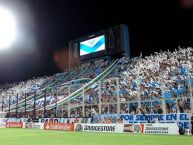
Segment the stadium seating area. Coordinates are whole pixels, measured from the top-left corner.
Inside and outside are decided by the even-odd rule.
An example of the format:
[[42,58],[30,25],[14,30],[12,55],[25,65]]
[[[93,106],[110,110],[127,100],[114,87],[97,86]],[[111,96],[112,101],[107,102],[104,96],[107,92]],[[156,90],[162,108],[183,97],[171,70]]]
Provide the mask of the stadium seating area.
[[[137,113],[141,111],[136,108],[141,108],[142,112],[147,113],[162,113],[166,108],[166,113],[174,113],[178,112],[182,113],[186,112],[190,112],[191,108],[190,103],[190,92],[192,88],[188,86],[192,86],[192,61],[193,59],[191,47],[186,49],[181,49],[172,53],[170,52],[155,53],[155,55],[146,57],[142,59],[124,60],[121,61],[125,63],[122,66],[123,72],[117,75],[120,79],[120,88],[122,93],[120,94],[121,98],[121,103],[127,102],[131,102],[128,107],[126,104],[122,104],[122,112],[126,111],[130,113]],[[141,101],[141,103],[136,103],[136,101]],[[124,70],[125,67],[128,70]],[[165,99],[165,101],[161,100]]]
[[[106,77],[93,84],[87,89],[83,91],[69,102],[62,103],[57,106],[57,117],[79,117],[83,116],[88,117],[94,114],[104,114],[125,113],[136,114],[140,113],[151,114],[174,113],[180,112],[181,113],[187,113],[191,111],[192,107],[191,101],[193,81],[193,72],[192,68],[193,58],[193,48],[180,49],[182,48],[173,52],[165,52],[155,53],[154,55],[143,57],[129,58],[123,57],[118,60],[114,69]],[[18,109],[21,118],[24,114],[24,99],[27,98],[27,112],[32,112],[34,104],[33,102],[34,94],[36,94],[36,105],[37,115],[41,117],[43,116],[43,111],[45,95],[46,93],[46,106],[56,104],[74,92],[82,88],[86,84],[102,73],[112,64],[108,59],[103,58],[91,62],[87,62],[74,69],[69,72],[60,73],[53,76],[33,79],[27,81],[0,86],[0,95],[2,99],[0,105],[1,107],[3,102],[3,107],[5,111],[9,112],[9,107],[12,112],[15,112],[17,98],[18,96]],[[54,114],[54,109],[50,109],[47,113],[47,117],[52,117]],[[68,109],[70,105],[70,110]]]

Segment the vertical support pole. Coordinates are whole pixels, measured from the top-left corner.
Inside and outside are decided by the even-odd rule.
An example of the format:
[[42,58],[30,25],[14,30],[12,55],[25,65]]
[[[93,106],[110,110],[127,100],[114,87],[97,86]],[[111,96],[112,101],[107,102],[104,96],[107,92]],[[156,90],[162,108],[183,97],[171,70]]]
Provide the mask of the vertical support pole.
[[85,117],[85,96],[84,91],[84,87],[83,85],[82,92],[83,90],[82,95],[83,96],[82,103],[82,107],[83,117]]
[[55,108],[55,116],[57,119],[57,97],[58,99],[57,87],[56,89],[55,92],[56,90],[55,101],[56,99]]
[[25,99],[24,97],[25,101],[25,116],[24,114],[25,118],[27,117],[26,114],[26,107],[27,103],[26,99],[27,95],[25,91]]
[[120,114],[120,98],[119,91],[120,93],[119,86],[119,78],[116,78],[116,90],[117,104],[117,113]]
[[[70,97],[68,99],[68,117],[70,117],[70,106],[71,108],[70,103]],[[70,96],[70,86],[68,88],[68,96]]]
[[9,96],[9,107],[8,114],[8,118],[10,118],[10,112],[11,100],[11,96]]
[[34,101],[33,108],[34,106],[33,111],[33,116],[35,120],[36,117],[36,91],[34,94],[34,99],[33,97]]
[[16,100],[16,118],[18,118],[18,95],[17,93]]
[[164,92],[163,85],[163,81],[161,77],[161,72],[160,75],[159,79],[161,90],[162,102],[162,106],[163,114],[166,114],[166,101],[164,97]]
[[101,114],[101,106],[102,108],[101,97],[102,93],[101,88],[101,81],[98,82],[99,94],[99,114]]
[[139,93],[140,89],[139,84],[139,79],[140,65],[140,57],[138,60],[137,74],[137,83],[136,81],[137,85],[137,92],[138,104],[138,108],[141,108],[141,104],[140,91]]
[[62,104],[62,113],[61,117],[64,118],[64,104]]
[[44,118],[46,118],[46,105],[47,99],[46,101],[47,96],[46,92],[47,93],[45,88],[44,99],[44,108],[43,113],[44,111]]

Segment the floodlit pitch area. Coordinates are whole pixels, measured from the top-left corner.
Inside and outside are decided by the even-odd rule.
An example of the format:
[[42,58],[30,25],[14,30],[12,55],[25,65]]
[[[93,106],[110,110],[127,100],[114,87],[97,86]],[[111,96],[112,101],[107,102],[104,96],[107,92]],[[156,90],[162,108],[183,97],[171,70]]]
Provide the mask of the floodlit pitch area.
[[151,135],[147,135],[127,134],[116,134],[94,133],[73,132],[51,131],[36,130],[28,129],[0,129],[0,144],[3,145],[155,145],[193,145],[193,136],[177,136]]

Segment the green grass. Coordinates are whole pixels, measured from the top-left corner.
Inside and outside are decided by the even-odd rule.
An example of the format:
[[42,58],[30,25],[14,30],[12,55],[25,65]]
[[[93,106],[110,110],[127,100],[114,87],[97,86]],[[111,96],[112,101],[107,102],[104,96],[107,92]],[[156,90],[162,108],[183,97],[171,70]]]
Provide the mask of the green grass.
[[74,132],[52,131],[37,130],[27,129],[10,129],[4,128],[6,129],[0,129],[0,145],[193,145],[193,136],[177,136],[155,135],[149,135],[129,134],[118,134],[92,133]]

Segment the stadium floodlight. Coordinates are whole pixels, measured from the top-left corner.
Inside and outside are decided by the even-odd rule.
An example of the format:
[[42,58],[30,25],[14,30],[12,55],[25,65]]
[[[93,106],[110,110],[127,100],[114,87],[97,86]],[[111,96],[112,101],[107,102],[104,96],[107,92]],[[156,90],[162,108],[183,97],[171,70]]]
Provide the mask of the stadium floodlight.
[[15,20],[12,14],[12,13],[7,10],[3,8],[0,8],[0,50],[3,50],[10,46],[14,41],[16,36],[16,25]]

